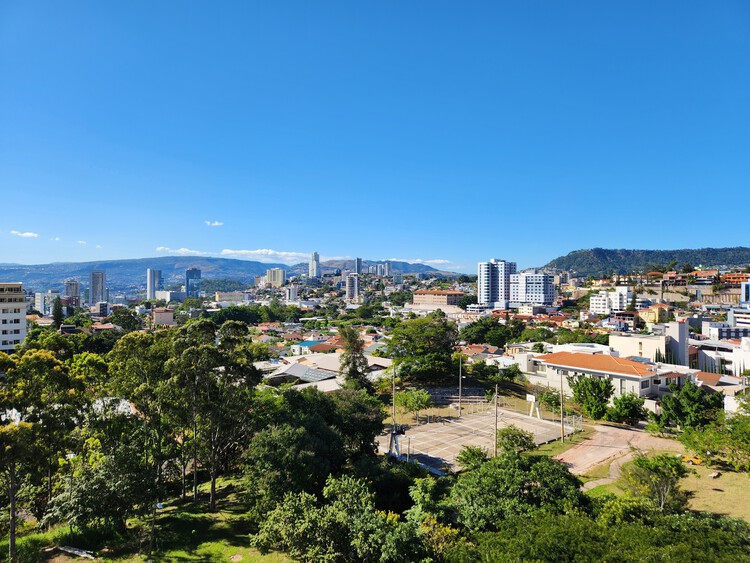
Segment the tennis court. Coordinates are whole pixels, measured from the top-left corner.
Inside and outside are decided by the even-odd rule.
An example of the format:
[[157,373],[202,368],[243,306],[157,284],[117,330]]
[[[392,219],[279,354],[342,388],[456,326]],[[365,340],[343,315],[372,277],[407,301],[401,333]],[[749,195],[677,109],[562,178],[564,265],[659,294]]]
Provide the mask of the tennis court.
[[[456,468],[456,457],[464,446],[478,446],[484,448],[492,455],[495,426],[495,408],[490,408],[484,412],[479,412],[451,418],[441,418],[437,421],[407,428],[405,434],[398,437],[401,459],[419,463],[436,473],[453,472]],[[538,445],[560,438],[560,424],[536,418],[498,407],[498,428],[514,425],[533,434]],[[387,454],[389,450],[390,434],[380,435],[378,444],[380,453]],[[574,432],[573,426],[566,424],[565,429],[566,436]]]

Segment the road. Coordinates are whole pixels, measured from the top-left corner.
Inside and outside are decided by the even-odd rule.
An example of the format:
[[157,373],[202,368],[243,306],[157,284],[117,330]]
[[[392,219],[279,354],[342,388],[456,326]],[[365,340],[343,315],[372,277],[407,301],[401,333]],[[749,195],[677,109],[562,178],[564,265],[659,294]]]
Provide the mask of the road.
[[602,479],[586,483],[586,490],[619,478],[621,465],[631,458],[633,449],[648,450],[683,452],[684,448],[680,443],[674,440],[652,436],[641,428],[629,428],[601,425],[594,426],[596,432],[592,437],[555,457],[566,465],[573,474],[584,475],[600,464],[612,461],[609,478]]

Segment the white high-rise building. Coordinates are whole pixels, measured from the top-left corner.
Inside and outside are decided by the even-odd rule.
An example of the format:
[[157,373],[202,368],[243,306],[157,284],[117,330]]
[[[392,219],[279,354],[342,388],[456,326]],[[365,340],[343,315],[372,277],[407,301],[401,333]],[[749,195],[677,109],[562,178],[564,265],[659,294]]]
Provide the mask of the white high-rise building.
[[355,273],[349,273],[346,279],[346,301],[351,303],[355,303],[359,302],[360,290],[359,275]]
[[3,282],[0,285],[0,351],[8,353],[13,352],[15,346],[22,343],[25,339],[27,331],[26,310],[26,304],[25,293],[20,282],[9,283]]
[[149,268],[148,267],[146,275],[146,283],[147,287],[146,292],[146,299],[152,300],[156,298],[156,291],[160,291],[163,290],[162,272],[163,271]]
[[554,277],[551,275],[533,271],[514,274],[510,275],[510,301],[512,306],[517,306],[523,304],[532,304],[547,305],[552,304],[555,298]]
[[320,278],[320,270],[319,255],[317,252],[313,252],[311,256],[309,264],[308,277],[312,279]]
[[358,274],[362,274],[363,272],[362,267],[363,269],[363,262],[361,258],[357,257],[354,262],[354,273]]
[[510,276],[516,273],[516,263],[492,258],[489,262],[482,262],[478,263],[478,279],[477,284],[478,304],[482,306],[496,308],[507,308],[510,301]]

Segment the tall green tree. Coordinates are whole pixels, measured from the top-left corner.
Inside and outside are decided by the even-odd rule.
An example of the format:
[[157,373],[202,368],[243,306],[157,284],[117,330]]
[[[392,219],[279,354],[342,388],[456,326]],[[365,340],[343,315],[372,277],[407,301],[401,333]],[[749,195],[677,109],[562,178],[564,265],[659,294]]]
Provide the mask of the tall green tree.
[[675,425],[682,429],[700,429],[715,421],[723,408],[723,395],[719,393],[709,393],[691,382],[687,382],[681,388],[670,383],[671,394],[662,397],[662,415],[651,415],[661,427]]
[[55,329],[59,329],[63,322],[64,318],[64,313],[62,303],[59,296],[54,299],[52,313],[53,325]]
[[8,555],[10,563],[18,563],[16,544],[18,512],[17,498],[22,479],[21,475],[24,471],[26,465],[32,461],[34,457],[35,429],[33,424],[25,422],[15,423],[7,422],[0,425],[0,466],[0,470],[5,478],[7,496],[9,501],[9,551]]
[[400,377],[406,381],[427,382],[433,383],[453,378],[453,370],[451,358],[457,335],[457,330],[455,324],[448,320],[440,311],[422,318],[410,319],[399,324],[395,328],[388,346],[388,351],[399,370]]
[[607,411],[608,403],[614,392],[614,388],[610,380],[606,378],[601,379],[592,377],[582,376],[576,377],[569,377],[568,381],[574,393],[574,398],[580,405],[586,415],[595,420],[602,419],[605,415]]
[[369,370],[369,365],[364,354],[364,342],[355,328],[347,325],[343,325],[339,327],[339,335],[344,339],[344,352],[340,355],[339,374],[345,382],[356,387],[363,388],[367,388],[370,386],[367,377]]

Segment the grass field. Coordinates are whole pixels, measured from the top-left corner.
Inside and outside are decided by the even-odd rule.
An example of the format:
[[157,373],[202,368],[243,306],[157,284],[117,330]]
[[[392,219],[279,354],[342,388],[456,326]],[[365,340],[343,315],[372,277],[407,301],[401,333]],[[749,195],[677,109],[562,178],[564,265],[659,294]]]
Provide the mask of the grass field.
[[[205,512],[207,504],[204,486],[203,497],[197,505],[177,500],[168,503],[159,511],[156,530],[156,550],[151,561],[170,562],[226,562],[279,563],[292,561],[287,556],[277,553],[262,555],[248,546],[250,529],[245,515],[247,508],[237,491],[236,482],[220,480],[218,510],[214,513]],[[32,534],[19,538],[18,545],[22,560],[29,563],[51,561],[58,563],[82,560],[64,555],[57,551],[47,551],[48,546],[67,545],[94,550],[101,545],[87,544],[87,538],[67,538],[67,528],[58,528],[44,534]],[[105,542],[110,548],[96,551],[100,561],[133,562],[145,562],[147,557],[149,521],[134,520],[128,523],[129,537],[116,542]],[[0,559],[8,552],[7,540],[0,543]]]
[[723,472],[719,478],[713,479],[707,476],[715,469],[708,467],[694,465],[695,473],[690,475],[681,482],[682,488],[693,494],[688,504],[691,509],[740,518],[750,522],[750,475],[745,473]]
[[[750,522],[750,475],[745,473],[729,472],[722,471],[721,476],[715,479],[707,476],[717,469],[707,466],[692,466],[689,475],[680,481],[680,487],[691,495],[687,508],[692,510],[743,519]],[[596,487],[587,492],[590,497],[595,498],[610,493],[620,496],[624,494],[623,481],[621,479],[610,483]],[[603,473],[603,469],[599,471],[600,467],[595,468],[596,474]],[[585,476],[594,478],[593,474]]]

